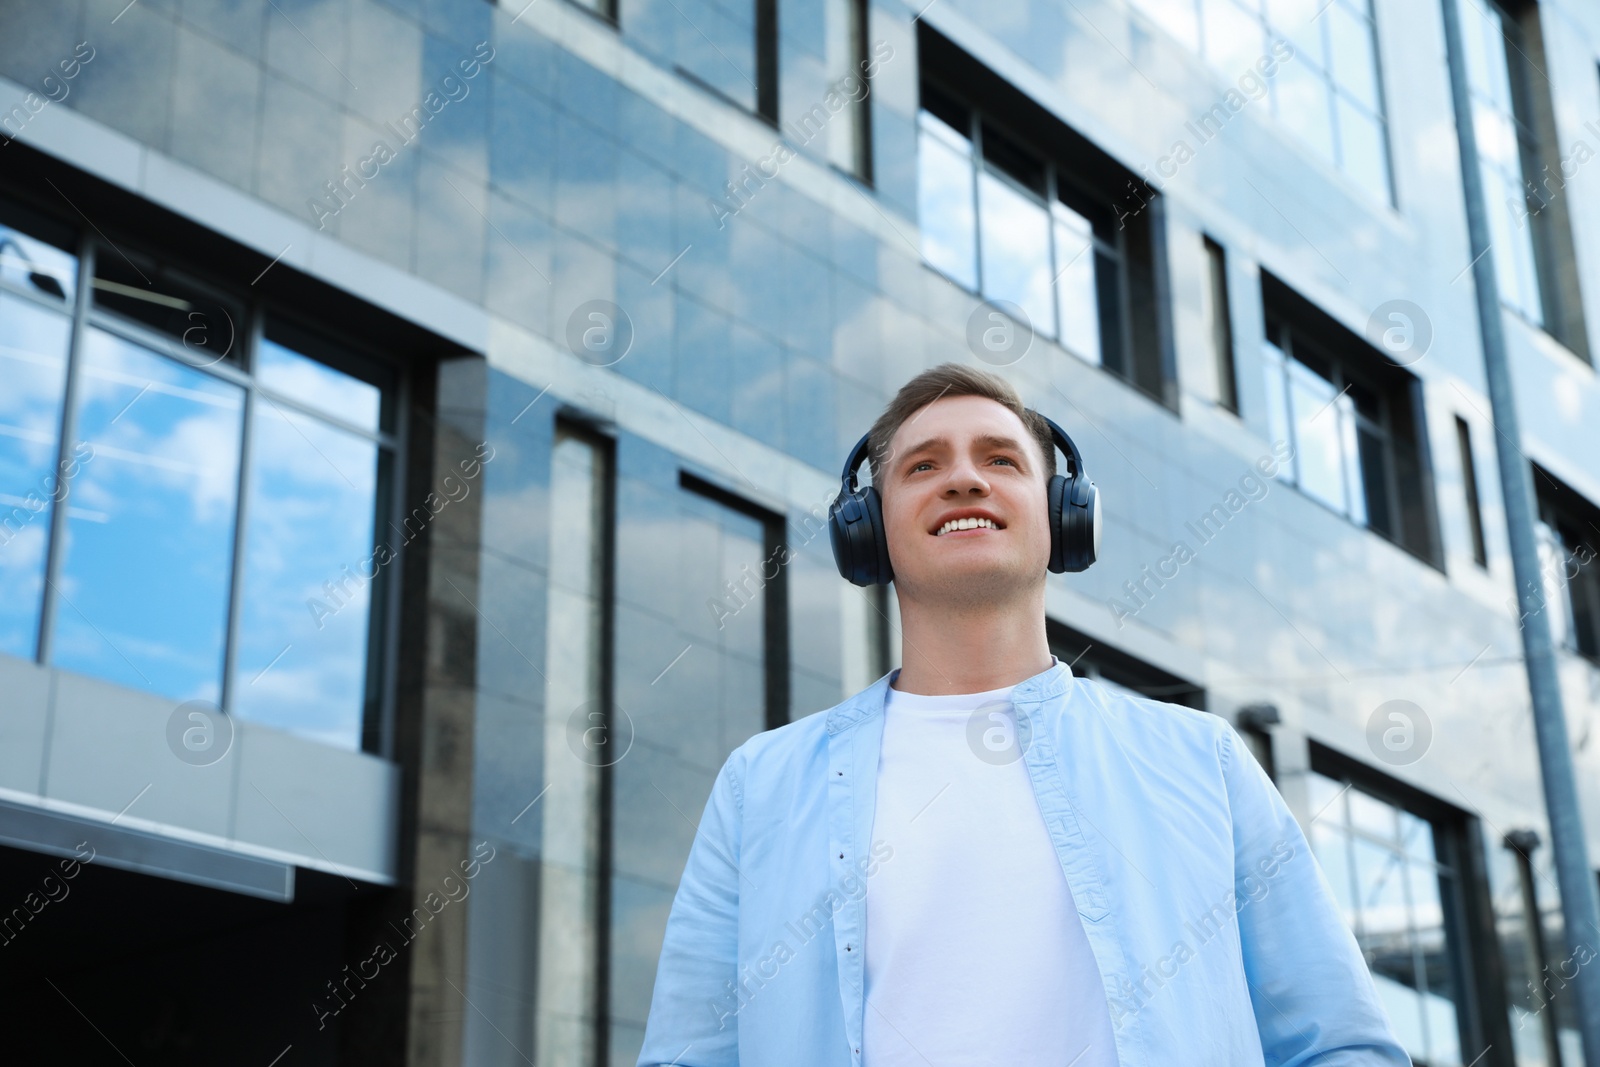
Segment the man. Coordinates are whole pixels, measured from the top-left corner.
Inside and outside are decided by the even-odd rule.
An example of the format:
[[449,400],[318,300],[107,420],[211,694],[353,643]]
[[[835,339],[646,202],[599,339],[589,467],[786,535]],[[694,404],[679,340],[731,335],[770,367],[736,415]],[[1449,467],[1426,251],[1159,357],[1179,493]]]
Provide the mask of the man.
[[835,516],[835,553],[858,585],[892,577],[900,608],[903,667],[836,707],[751,738],[731,754],[716,780],[669,916],[640,1064],[824,1067],[1047,1065],[1051,1067],[1210,1067],[1410,1065],[1379,1004],[1372,979],[1301,831],[1271,783],[1224,719],[1078,679],[1049,653],[1045,623],[1046,569],[1082,569],[1096,554],[1082,524],[1092,497],[1074,449],[1064,498],[1052,492],[1056,442],[1050,422],[1024,407],[1008,383],[984,372],[946,363],[907,382],[865,438],[874,486],[855,492],[851,460]]

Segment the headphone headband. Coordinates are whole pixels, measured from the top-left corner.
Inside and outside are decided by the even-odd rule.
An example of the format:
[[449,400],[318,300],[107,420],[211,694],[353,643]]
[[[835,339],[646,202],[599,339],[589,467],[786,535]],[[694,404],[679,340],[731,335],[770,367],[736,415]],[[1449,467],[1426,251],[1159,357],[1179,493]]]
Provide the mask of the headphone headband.
[[[861,437],[848,456],[841,474],[841,483],[845,492],[856,492],[855,476],[861,464],[865,461],[868,449],[870,432]],[[874,477],[878,476],[875,470]]]

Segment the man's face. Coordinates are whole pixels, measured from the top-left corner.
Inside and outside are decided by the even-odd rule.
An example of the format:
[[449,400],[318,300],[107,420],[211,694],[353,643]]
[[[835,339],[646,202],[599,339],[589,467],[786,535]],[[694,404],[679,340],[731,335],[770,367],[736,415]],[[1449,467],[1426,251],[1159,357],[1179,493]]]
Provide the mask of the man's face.
[[[1011,410],[985,396],[942,397],[905,420],[892,439],[880,486],[887,539],[897,587],[915,596],[971,602],[1000,599],[1045,580],[1050,550],[1044,460],[1037,442]],[[984,520],[971,529],[955,529],[949,520],[963,518]]]

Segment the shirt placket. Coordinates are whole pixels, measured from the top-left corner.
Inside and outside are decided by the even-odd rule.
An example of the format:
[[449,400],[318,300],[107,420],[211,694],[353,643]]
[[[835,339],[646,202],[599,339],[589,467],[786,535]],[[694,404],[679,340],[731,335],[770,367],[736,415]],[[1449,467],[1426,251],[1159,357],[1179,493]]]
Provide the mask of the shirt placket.
[[[1131,973],[1125,946],[1119,934],[1116,916],[1111,912],[1100,855],[1088,840],[1065,782],[1071,773],[1070,759],[1057,750],[1058,743],[1071,748],[1070,713],[1065,708],[1056,716],[1046,714],[1050,698],[1016,701],[1020,737],[1025,737],[1023,756],[1032,788],[1102,978],[1108,1000]],[[1120,1067],[1143,1067],[1147,1063],[1142,1029],[1136,1017],[1124,1028],[1112,1028]],[[1070,693],[1053,698],[1065,704],[1070,701]],[[1053,730],[1043,728],[1053,721],[1058,727]]]
[[[829,865],[834,886],[842,885],[858,868],[859,859],[869,844],[875,811],[877,766],[880,753],[884,718],[880,712],[829,736]],[[866,894],[856,899],[846,899],[833,924],[842,1008],[853,1067],[861,1065],[865,1006],[864,985]]]

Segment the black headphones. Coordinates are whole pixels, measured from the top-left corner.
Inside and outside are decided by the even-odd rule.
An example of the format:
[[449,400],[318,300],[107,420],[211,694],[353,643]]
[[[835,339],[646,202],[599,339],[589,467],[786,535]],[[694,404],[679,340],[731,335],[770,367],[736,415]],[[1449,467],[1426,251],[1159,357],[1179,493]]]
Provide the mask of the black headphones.
[[[834,557],[841,575],[857,586],[885,585],[893,579],[877,486],[856,487],[856,474],[867,455],[869,435],[864,435],[851,451],[841,475],[841,490],[829,509],[829,531]],[[1048,486],[1047,500],[1052,539],[1048,569],[1055,573],[1083,571],[1097,560],[1101,527],[1098,488],[1086,475],[1079,449],[1055,422],[1041,415],[1051,432],[1056,445],[1070,460],[1070,476],[1053,475]]]

